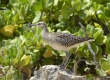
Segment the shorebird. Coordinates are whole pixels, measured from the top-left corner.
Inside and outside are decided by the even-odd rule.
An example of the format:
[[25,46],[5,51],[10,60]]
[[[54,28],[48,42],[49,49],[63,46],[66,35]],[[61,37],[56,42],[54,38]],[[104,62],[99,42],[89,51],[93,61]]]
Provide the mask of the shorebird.
[[66,56],[60,66],[61,69],[64,69],[66,66],[70,57],[69,50],[72,48],[76,47],[82,43],[83,42],[89,41],[93,41],[93,38],[80,37],[72,35],[72,34],[67,33],[53,32],[49,32],[48,30],[45,22],[42,21],[34,24],[28,24],[31,26],[37,26],[41,28],[42,28],[42,35],[41,35],[43,40],[50,45],[53,49],[57,50],[61,50],[65,51],[66,55]]

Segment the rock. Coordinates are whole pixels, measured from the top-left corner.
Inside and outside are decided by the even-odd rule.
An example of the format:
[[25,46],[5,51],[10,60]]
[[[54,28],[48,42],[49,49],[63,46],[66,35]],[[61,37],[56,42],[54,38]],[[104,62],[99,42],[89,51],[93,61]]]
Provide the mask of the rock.
[[29,79],[32,80],[86,80],[81,76],[76,76],[70,71],[66,69],[63,70],[58,67],[60,66],[52,65],[48,65],[41,67],[39,70],[34,72],[34,76]]

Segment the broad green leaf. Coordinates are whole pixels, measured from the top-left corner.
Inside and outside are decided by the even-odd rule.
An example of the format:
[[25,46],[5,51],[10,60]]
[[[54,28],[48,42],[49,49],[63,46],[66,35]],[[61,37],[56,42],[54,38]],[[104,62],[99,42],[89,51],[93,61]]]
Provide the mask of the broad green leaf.
[[72,7],[74,10],[79,11],[80,11],[82,7],[82,3],[80,2],[73,2]]
[[107,62],[107,59],[105,58],[101,58],[99,61],[99,65],[100,65],[104,62]]
[[43,55],[45,57],[43,58],[48,58],[52,56],[53,55],[52,52],[52,48],[48,48]]
[[19,59],[16,58],[12,59],[12,65],[16,65],[14,64],[18,63],[18,60]]
[[88,35],[92,37],[93,33],[94,33],[95,27],[89,24],[88,24],[86,28],[86,30],[88,34]]
[[41,17],[42,12],[41,14],[41,12],[36,12],[36,15],[32,22],[33,23],[35,23],[39,21]]
[[78,14],[81,19],[87,19],[89,17],[90,13],[88,10],[82,10],[84,11],[79,11]]
[[27,2],[29,0],[20,0],[20,2]]
[[91,5],[91,1],[89,0],[81,0],[82,4],[82,9],[84,9],[90,6]]
[[7,66],[10,62],[8,58],[6,59],[5,59],[1,62],[2,66]]
[[107,37],[103,35],[99,36],[98,36],[96,40],[95,39],[95,43],[98,45],[101,45],[105,43],[107,39]]
[[110,64],[110,54],[108,54],[107,56],[107,60]]
[[45,8],[49,8],[54,4],[54,0],[46,0]]
[[23,55],[19,63],[17,64],[20,66],[25,66],[30,63],[31,59],[31,56],[29,55]]
[[100,28],[95,28],[95,34],[93,35],[94,37],[95,40],[98,36],[103,34],[102,29]]
[[92,42],[90,43],[93,50],[97,55],[99,49],[97,45],[94,43]]
[[84,37],[85,35],[84,31],[81,29],[78,31],[78,36],[80,36]]
[[109,70],[110,68],[110,63],[108,62],[103,62],[101,65],[101,69],[105,71]]
[[104,0],[92,0],[98,3],[100,3]]
[[20,4],[20,0],[9,0],[9,3],[14,6],[18,6]]
[[61,14],[60,11],[56,11],[54,14],[54,19],[57,20],[58,20],[59,15]]
[[64,25],[60,23],[59,23],[54,26],[59,29],[65,28],[64,27]]
[[100,70],[101,69],[96,69],[96,73],[100,76],[106,76],[107,75],[106,71]]
[[0,33],[3,35],[8,37],[13,35],[13,33],[15,29],[16,28],[12,25],[8,25],[4,26],[4,27],[0,29]]
[[41,11],[42,9],[42,4],[40,2],[36,1],[31,4],[31,8],[36,11]]
[[109,54],[110,54],[110,35],[107,36],[106,47],[106,53]]
[[64,51],[60,51],[59,50],[60,56],[66,56],[66,53]]
[[109,15],[110,11],[109,9],[106,9],[104,13],[105,13],[105,16],[110,18],[110,13]]
[[70,6],[72,5],[70,4],[74,1],[70,0],[63,0],[65,1],[65,5]]
[[110,10],[110,3],[107,3],[107,6]]
[[31,46],[32,46],[33,43],[31,39],[29,38],[25,41],[26,45]]
[[54,0],[54,6],[58,7],[57,6],[58,4],[58,0]]
[[14,6],[17,6],[21,3],[27,2],[29,0],[9,0],[9,3]]
[[101,45],[105,43],[107,39],[107,37],[103,35],[103,32],[101,28],[95,28],[95,34],[93,36],[95,40],[95,42],[97,45]]
[[0,28],[2,28],[5,23],[4,20],[3,15],[0,14]]
[[24,20],[25,14],[25,7],[22,5],[19,12],[19,18]]
[[16,24],[19,20],[19,14],[16,14],[14,17],[14,21]]
[[4,59],[4,58],[0,53],[0,64]]
[[68,6],[63,6],[61,10],[62,17],[63,16],[66,20],[72,13],[71,7],[70,9]]
[[64,2],[64,0],[58,0],[58,8],[61,8]]
[[102,55],[102,50],[99,46],[98,49],[98,51],[96,55],[96,56],[98,62],[103,56]]

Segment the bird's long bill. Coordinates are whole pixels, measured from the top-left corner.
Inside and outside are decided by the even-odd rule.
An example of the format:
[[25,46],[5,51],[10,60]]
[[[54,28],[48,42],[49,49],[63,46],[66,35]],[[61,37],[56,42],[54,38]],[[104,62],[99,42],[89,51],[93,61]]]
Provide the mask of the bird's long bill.
[[27,24],[30,26],[38,26],[35,24]]

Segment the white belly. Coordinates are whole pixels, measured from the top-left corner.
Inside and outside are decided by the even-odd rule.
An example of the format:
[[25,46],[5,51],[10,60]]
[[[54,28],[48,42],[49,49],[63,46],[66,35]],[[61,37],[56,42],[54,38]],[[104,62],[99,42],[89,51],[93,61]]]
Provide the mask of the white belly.
[[72,45],[72,46],[67,47],[60,45],[59,45],[55,43],[49,42],[48,43],[53,49],[58,50],[68,51],[72,48],[74,48],[80,45],[82,43]]

